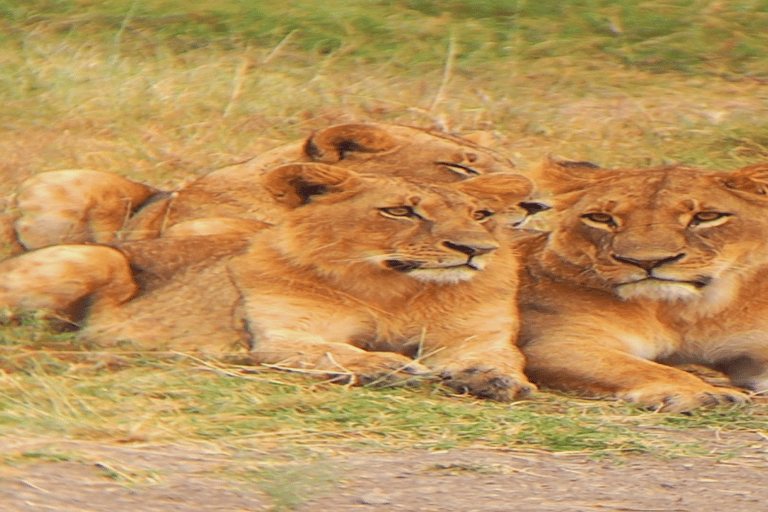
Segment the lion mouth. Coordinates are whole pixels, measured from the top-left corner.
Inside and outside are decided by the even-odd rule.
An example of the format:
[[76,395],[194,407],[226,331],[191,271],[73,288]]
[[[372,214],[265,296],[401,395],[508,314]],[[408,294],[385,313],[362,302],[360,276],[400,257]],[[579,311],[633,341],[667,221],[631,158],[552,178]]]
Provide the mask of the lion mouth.
[[633,281],[623,284],[628,285],[649,282],[690,285],[697,289],[703,288],[712,282],[712,277],[704,277],[694,280],[682,280],[668,279],[657,277],[649,277],[635,281]]
[[445,270],[461,268],[467,268],[473,270],[480,270],[480,268],[476,266],[470,261],[461,264],[436,267],[425,267],[427,262],[415,260],[414,261],[392,260],[386,260],[385,265],[389,268],[399,272],[406,273],[421,269],[434,270]]

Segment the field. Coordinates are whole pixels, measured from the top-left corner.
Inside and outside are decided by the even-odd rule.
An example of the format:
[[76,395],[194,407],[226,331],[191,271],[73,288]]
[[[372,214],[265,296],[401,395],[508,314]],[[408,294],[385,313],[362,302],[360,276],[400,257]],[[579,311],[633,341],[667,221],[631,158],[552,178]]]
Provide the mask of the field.
[[[549,153],[609,166],[681,162],[730,170],[768,158],[768,0],[650,0],[538,2],[503,0],[331,0],[262,5],[232,0],[185,2],[178,0],[0,0],[0,198],[32,174],[55,169],[102,168],[166,189],[335,123],[354,121],[393,122],[481,135],[486,144],[511,156],[523,171]],[[2,454],[0,497],[8,510],[595,510],[760,510],[768,495],[768,400],[677,415],[656,413],[625,404],[543,391],[530,400],[501,405],[456,395],[433,383],[405,389],[349,388],[285,373],[197,359],[189,354],[105,350],[80,342],[73,333],[56,333],[31,316],[21,325],[0,326],[0,426]]]

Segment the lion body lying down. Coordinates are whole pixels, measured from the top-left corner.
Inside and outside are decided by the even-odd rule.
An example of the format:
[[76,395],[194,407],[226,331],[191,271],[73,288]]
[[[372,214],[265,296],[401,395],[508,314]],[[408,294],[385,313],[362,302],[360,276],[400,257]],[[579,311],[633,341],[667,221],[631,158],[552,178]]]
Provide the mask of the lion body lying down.
[[[238,343],[248,350],[253,361],[328,375],[361,383],[407,375],[435,372],[457,389],[491,399],[508,400],[533,390],[523,373],[523,357],[513,343],[519,325],[515,310],[518,271],[513,249],[505,239],[509,224],[520,222],[527,213],[518,203],[531,193],[530,181],[514,174],[493,174],[435,187],[405,179],[358,174],[340,167],[317,164],[283,165],[268,173],[264,189],[287,209],[280,224],[253,234],[246,245],[240,240],[228,256],[185,269],[168,283],[116,307],[94,307],[84,334],[98,341],[132,340],[143,347],[225,353]],[[6,282],[18,282],[30,268],[26,264],[39,250],[16,257],[14,267],[6,270]],[[37,283],[26,282],[27,290],[41,290],[71,276],[56,275],[35,274]],[[0,304],[13,307],[13,290],[6,288],[0,295]],[[80,278],[99,275],[100,259],[93,259],[93,271],[78,270]],[[45,305],[57,311],[82,298],[76,297]],[[72,245],[44,248],[56,262],[55,251],[66,252]],[[104,283],[94,278],[92,293],[97,293]],[[99,246],[75,246],[96,251],[106,249]]]
[[171,193],[162,193],[152,187],[106,172],[76,170],[41,173],[22,183],[12,205],[11,214],[0,220],[7,243],[16,244],[16,252],[62,243],[110,243],[163,236],[176,238],[236,232],[251,232],[272,224],[281,217],[286,208],[266,193],[261,182],[267,170],[286,163],[311,162],[331,164],[364,173],[414,177],[426,182],[452,182],[479,174],[513,170],[514,164],[505,157],[462,138],[406,126],[382,124],[343,124],[320,130],[305,140],[274,149],[244,163],[227,167],[199,178]]
[[526,260],[527,271],[521,288],[522,346],[528,359],[527,372],[534,382],[547,386],[601,395],[608,394],[668,411],[685,411],[700,405],[742,400],[746,397],[736,390],[709,385],[693,375],[663,363],[697,363],[725,372],[735,384],[760,392],[768,391],[768,198],[768,165],[751,166],[731,173],[676,166],[611,171],[583,165],[550,161],[544,166],[538,182],[555,192],[553,212],[557,215],[553,232],[533,245]]

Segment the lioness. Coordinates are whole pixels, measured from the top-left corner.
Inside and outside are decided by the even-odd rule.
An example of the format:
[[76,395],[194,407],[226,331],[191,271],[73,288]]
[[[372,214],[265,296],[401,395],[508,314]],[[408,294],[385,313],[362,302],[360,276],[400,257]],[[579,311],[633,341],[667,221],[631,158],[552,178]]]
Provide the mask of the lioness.
[[[252,235],[249,246],[240,246],[240,253],[217,262],[185,269],[170,283],[117,307],[97,308],[89,317],[86,335],[98,340],[132,340],[143,346],[222,353],[238,342],[247,348],[253,361],[334,376],[361,383],[390,378],[397,374],[437,372],[450,386],[473,395],[506,401],[535,389],[523,375],[523,357],[513,343],[518,327],[517,315],[511,315],[517,293],[518,269],[513,247],[504,240],[509,226],[525,219],[532,186],[528,178],[508,173],[488,174],[453,184],[429,185],[407,179],[359,174],[340,167],[321,164],[288,164],[271,170],[264,181],[265,191],[287,210],[281,223]],[[46,280],[35,266],[37,282],[24,281],[31,269],[23,263],[39,251],[21,255],[1,279],[31,293],[73,277],[60,275],[64,259],[50,252],[72,250],[70,245],[42,248],[54,265]],[[93,258],[94,271],[78,270],[80,279],[99,274],[100,259]],[[60,311],[83,296],[71,296],[68,301],[47,304]],[[98,246],[75,246],[85,250],[105,250]],[[130,289],[112,282],[112,290]],[[0,298],[14,297],[8,288]],[[113,273],[116,280],[126,279],[124,274]],[[103,280],[93,279],[97,292]]]
[[728,374],[735,385],[763,393],[768,387],[768,164],[750,166],[731,173],[675,165],[641,169],[604,170],[589,164],[549,160],[543,165],[537,183],[554,192],[554,228],[549,236],[542,236],[529,250],[521,291],[521,345],[528,359],[527,373],[534,382],[550,387],[599,394],[606,393],[664,411],[686,411],[702,405],[745,400],[745,395],[733,389],[712,386],[689,373],[666,364],[691,363],[705,365]]
[[[111,243],[117,241],[155,238],[159,236],[182,237],[258,230],[278,219],[284,209],[264,191],[261,181],[267,168],[292,162],[319,162],[349,168],[357,172],[416,177],[427,182],[450,182],[485,173],[512,170],[515,166],[509,159],[466,139],[428,130],[391,124],[342,124],[319,130],[305,140],[277,148],[245,162],[203,176],[173,192],[162,192],[111,173],[86,170],[53,171],[39,174],[22,183],[11,203],[11,213],[0,220],[0,227],[6,226],[5,243],[15,244],[16,252],[62,243]],[[196,221],[184,226],[174,227],[184,221]]]

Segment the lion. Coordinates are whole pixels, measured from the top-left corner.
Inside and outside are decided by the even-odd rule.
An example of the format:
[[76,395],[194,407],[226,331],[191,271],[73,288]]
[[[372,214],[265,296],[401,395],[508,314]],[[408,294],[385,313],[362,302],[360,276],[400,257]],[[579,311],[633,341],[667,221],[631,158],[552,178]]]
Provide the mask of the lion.
[[64,243],[109,243],[115,241],[117,234],[133,214],[162,194],[158,189],[109,172],[76,169],[41,173],[23,181],[10,201],[9,213],[0,218],[0,223],[8,227],[4,231],[2,240],[10,245],[13,253]]
[[[517,295],[518,271],[516,254],[507,232],[542,206],[526,202],[532,191],[531,180],[512,173],[493,173],[450,184],[427,184],[413,179],[359,173],[333,164],[297,163],[278,166],[265,175],[264,190],[286,209],[280,224],[255,232],[244,244],[242,234],[231,235],[240,243],[227,257],[185,268],[170,283],[115,306],[97,307],[89,314],[83,336],[104,343],[130,340],[144,348],[195,351],[214,355],[225,354],[240,345],[252,362],[317,374],[353,383],[390,382],[424,374],[436,374],[450,386],[471,395],[503,401],[526,395],[536,389],[523,374],[524,358],[514,343],[519,326],[517,315],[511,315]],[[42,279],[34,261],[37,283],[25,282],[26,258],[33,258],[37,250],[16,257],[16,267],[5,273],[2,281],[22,290],[39,290],[70,278],[53,273]],[[101,279],[87,280],[103,263],[96,257],[92,258],[93,272],[79,267],[77,278],[97,285],[90,294],[99,292]],[[60,311],[84,297],[72,295],[68,300],[46,305]],[[74,246],[63,245],[40,249],[60,264],[62,260],[49,252],[70,250]],[[8,289],[0,297],[0,306],[13,307]],[[128,291],[134,279],[115,274],[114,278],[128,281],[122,288]],[[80,246],[78,251],[105,250],[104,246]],[[124,257],[124,269],[130,269],[129,257]],[[204,244],[211,238],[203,235],[197,242]]]
[[[266,193],[261,182],[267,169],[293,162],[317,162],[353,169],[357,172],[416,177],[426,182],[445,183],[491,172],[510,172],[515,166],[509,159],[468,139],[429,130],[390,124],[359,123],[330,126],[311,135],[305,140],[279,147],[247,161],[202,176],[174,191],[162,191],[112,173],[88,170],[53,171],[41,173],[22,183],[11,203],[10,213],[0,220],[0,227],[11,224],[16,229],[5,229],[4,239],[17,253],[50,245],[70,243],[118,243],[123,240],[149,239],[163,236],[176,238],[258,230],[279,220],[284,208]],[[195,221],[194,225],[176,226],[188,221]]]
[[672,365],[699,364],[725,373],[734,385],[762,393],[768,389],[768,164],[752,165],[730,173],[679,165],[609,170],[586,163],[548,160],[541,166],[536,183],[552,192],[551,233],[535,238],[526,251],[520,296],[521,333],[519,343],[527,358],[527,375],[538,385],[596,395],[610,395],[662,411],[684,412],[703,405],[744,401],[748,396],[736,389],[714,386]]

